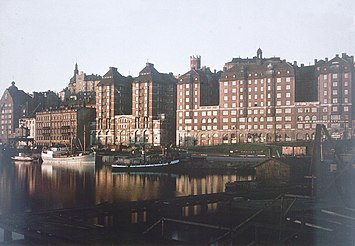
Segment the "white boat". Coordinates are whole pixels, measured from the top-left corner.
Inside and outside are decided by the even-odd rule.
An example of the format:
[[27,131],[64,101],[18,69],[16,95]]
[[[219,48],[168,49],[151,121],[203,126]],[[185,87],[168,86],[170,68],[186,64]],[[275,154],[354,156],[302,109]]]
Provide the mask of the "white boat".
[[19,162],[32,162],[38,159],[35,158],[21,153],[20,152],[18,156],[15,156],[11,157],[11,160],[18,163]]
[[95,164],[96,154],[95,152],[88,152],[70,153],[70,152],[67,148],[55,147],[50,147],[52,148],[42,150],[41,157],[44,163],[68,164]]

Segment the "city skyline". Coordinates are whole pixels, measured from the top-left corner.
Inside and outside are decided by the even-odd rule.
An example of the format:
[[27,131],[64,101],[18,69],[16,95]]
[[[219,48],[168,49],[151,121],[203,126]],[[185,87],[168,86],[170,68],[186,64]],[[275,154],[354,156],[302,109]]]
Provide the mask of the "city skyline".
[[199,54],[202,58],[202,64],[217,70],[222,70],[224,64],[234,57],[253,57],[258,47],[262,48],[266,58],[276,56],[291,62],[296,61],[306,65],[313,64],[313,59],[322,59],[346,52],[350,55],[355,54],[355,49],[351,41],[355,39],[355,23],[353,13],[355,9],[355,3],[351,1],[317,1],[310,3],[306,1],[291,1],[287,3],[280,1],[265,2],[261,1],[248,2],[220,1],[154,1],[150,3],[138,0],[127,2],[122,1],[98,3],[93,1],[81,2],[63,1],[59,2],[37,1],[4,1],[0,5],[0,88],[2,92],[14,80],[17,86],[27,92],[52,90],[57,92],[67,86],[76,61],[80,71],[102,75],[111,67],[116,67],[123,76],[131,75],[136,78],[147,61],[153,63],[159,71],[166,73],[183,74],[189,70],[189,56]]

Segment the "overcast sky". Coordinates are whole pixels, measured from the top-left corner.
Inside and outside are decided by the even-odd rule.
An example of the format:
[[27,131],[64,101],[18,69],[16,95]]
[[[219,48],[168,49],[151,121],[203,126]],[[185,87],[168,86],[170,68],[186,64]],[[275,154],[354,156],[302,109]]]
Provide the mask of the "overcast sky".
[[189,56],[194,55],[202,55],[202,64],[214,69],[221,70],[224,64],[234,57],[252,57],[256,55],[256,50],[261,46],[264,57],[277,56],[290,62],[297,61],[306,65],[313,64],[314,58],[321,59],[345,52],[355,56],[355,0],[288,1],[284,0],[277,1],[199,0],[107,0],[103,1],[89,0],[0,0],[0,96],[13,80],[19,88],[27,92],[53,90],[58,92],[67,85],[73,73],[76,60],[80,70],[88,74],[105,74],[110,66],[117,67],[119,72],[123,75],[137,76],[147,61],[154,63],[158,71],[182,74],[189,70]]

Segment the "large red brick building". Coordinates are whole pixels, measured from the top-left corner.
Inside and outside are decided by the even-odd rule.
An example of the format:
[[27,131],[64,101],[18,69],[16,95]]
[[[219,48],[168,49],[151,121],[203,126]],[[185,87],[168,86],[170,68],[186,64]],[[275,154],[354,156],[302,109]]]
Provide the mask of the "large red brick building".
[[[277,57],[263,58],[261,49],[258,49],[256,58],[235,58],[230,62],[226,63],[221,74],[216,73],[213,81],[219,77],[219,87],[215,89],[210,85],[216,82],[204,83],[194,67],[187,73],[179,77],[177,89],[177,127],[176,131],[177,145],[213,145],[225,143],[250,142],[263,142],[305,140],[313,138],[316,123],[325,124],[334,138],[348,139],[351,135],[352,123],[352,100],[354,66],[353,57],[343,54],[334,58],[317,61],[311,66],[292,64]],[[213,104],[211,95],[203,95],[202,92],[210,90],[219,96],[219,104]],[[211,73],[197,68],[200,73]],[[190,64],[196,64],[192,60]]]

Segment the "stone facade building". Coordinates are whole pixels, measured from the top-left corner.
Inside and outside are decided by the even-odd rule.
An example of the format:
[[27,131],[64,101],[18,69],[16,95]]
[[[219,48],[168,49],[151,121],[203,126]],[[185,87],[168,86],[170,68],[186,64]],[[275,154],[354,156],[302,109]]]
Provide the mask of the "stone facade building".
[[132,82],[133,78],[129,76],[129,77],[122,76],[117,70],[118,69],[110,66],[109,70],[103,77],[96,87],[96,137],[98,144],[107,145],[113,145],[116,143],[115,138],[116,133],[115,118],[116,115],[130,115],[132,112]]
[[35,140],[37,145],[42,146],[64,145],[69,146],[73,144],[79,149],[88,149],[88,147],[94,144],[94,136],[90,136],[90,127],[93,121],[95,123],[95,109],[89,108],[77,108],[73,109],[62,109],[41,111],[36,113],[36,120],[35,118],[36,129]]

